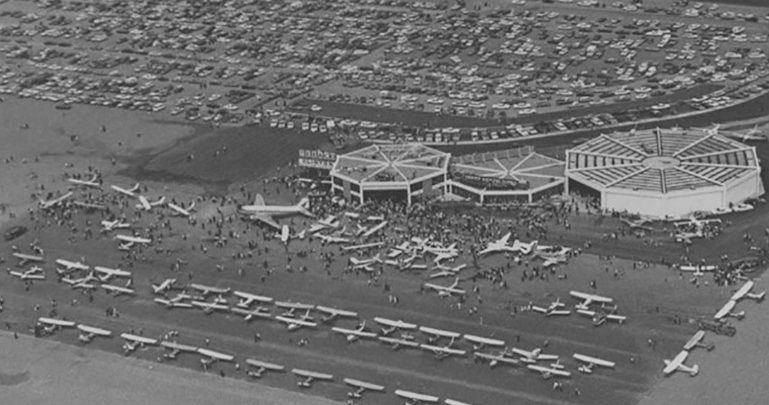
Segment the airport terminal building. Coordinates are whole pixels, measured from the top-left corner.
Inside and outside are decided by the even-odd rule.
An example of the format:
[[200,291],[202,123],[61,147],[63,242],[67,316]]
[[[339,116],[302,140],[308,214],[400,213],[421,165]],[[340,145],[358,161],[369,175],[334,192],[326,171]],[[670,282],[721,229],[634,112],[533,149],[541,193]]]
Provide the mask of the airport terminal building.
[[565,162],[534,152],[532,149],[513,149],[453,157],[450,167],[451,178],[448,187],[448,193],[485,205],[517,203],[532,203],[543,197],[554,194],[562,194],[565,189]]
[[755,148],[717,134],[717,130],[695,129],[653,129],[642,131],[634,131],[602,135],[567,151],[567,190],[580,190],[596,196],[604,210],[638,214],[657,218],[678,217],[697,211],[714,212],[727,209],[732,205],[763,194],[759,163]]
[[369,199],[385,198],[406,201],[409,205],[419,198],[428,198],[446,193],[448,167],[450,158],[449,154],[420,144],[412,143],[410,144],[376,144],[342,155],[338,156],[330,172],[333,191],[342,193],[347,201],[355,199],[362,203]]

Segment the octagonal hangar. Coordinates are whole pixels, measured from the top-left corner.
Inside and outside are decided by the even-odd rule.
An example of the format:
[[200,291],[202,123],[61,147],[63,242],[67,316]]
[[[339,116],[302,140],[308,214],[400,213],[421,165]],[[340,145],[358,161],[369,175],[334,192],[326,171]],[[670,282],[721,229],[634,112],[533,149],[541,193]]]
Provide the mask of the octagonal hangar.
[[606,210],[621,211],[659,218],[683,216],[695,211],[705,211],[712,212],[760,195],[764,192],[760,176],[760,167],[755,148],[720,135],[713,129],[654,129],[650,130],[623,132],[600,136],[567,151],[567,164],[566,173],[569,188],[587,188],[600,196],[601,207]]

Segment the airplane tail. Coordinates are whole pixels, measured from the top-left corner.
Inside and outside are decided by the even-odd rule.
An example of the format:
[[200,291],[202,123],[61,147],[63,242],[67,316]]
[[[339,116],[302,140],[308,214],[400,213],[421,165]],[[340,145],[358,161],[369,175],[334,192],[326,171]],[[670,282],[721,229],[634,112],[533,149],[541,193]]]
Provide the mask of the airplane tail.
[[137,181],[133,187],[128,190],[128,191],[133,192],[137,192],[139,190],[140,186],[140,185]]
[[310,203],[309,198],[305,197],[301,199],[297,205],[298,208],[300,208],[300,212],[304,215],[309,217],[313,217],[314,215],[309,211]]
[[690,374],[692,376],[696,376],[699,372],[699,365],[696,365],[696,364],[691,367]]

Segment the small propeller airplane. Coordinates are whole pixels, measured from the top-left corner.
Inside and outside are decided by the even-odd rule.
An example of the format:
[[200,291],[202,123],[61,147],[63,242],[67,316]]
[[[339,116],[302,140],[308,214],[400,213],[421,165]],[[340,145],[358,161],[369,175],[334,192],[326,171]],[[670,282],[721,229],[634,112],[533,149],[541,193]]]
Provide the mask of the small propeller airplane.
[[314,308],[315,310],[315,305],[309,304],[305,304],[296,302],[284,301],[276,301],[274,305],[287,311],[280,315],[286,317],[294,317],[297,311],[306,311],[299,318],[305,321],[311,321],[315,319],[309,314]]
[[488,361],[491,368],[493,368],[500,364],[512,366],[516,366],[520,364],[520,360],[507,356],[507,351],[503,351],[499,354],[494,354],[479,352],[474,352],[475,358],[483,360]]
[[177,279],[173,278],[169,278],[158,284],[150,284],[154,294],[160,294],[170,290],[174,288],[176,283]]
[[676,371],[680,371],[684,372],[689,373],[692,377],[697,375],[699,371],[699,366],[695,364],[696,365],[690,366],[686,366],[684,363],[688,357],[689,351],[683,350],[672,360],[664,359],[665,367],[662,372],[667,376]]
[[374,235],[385,228],[388,223],[388,221],[384,220],[378,224],[368,229],[364,232],[363,231],[362,237],[364,240]]
[[436,342],[442,338],[451,339],[452,342],[462,336],[460,333],[438,329],[432,328],[430,327],[420,326],[419,331],[430,336],[428,338],[428,343],[432,344]]
[[126,189],[116,185],[110,185],[111,189],[126,196],[133,198],[137,198],[136,192],[139,191],[140,186],[138,182],[134,186],[129,189]]
[[330,216],[319,220],[308,229],[308,232],[311,234],[327,229],[335,229],[339,227],[341,223],[337,220],[335,216]]
[[739,301],[744,298],[748,298],[760,302],[764,300],[767,291],[763,291],[760,293],[749,293],[755,285],[754,281],[749,280],[738,290],[735,292],[731,298],[732,301]]
[[380,333],[384,336],[388,336],[397,330],[413,330],[417,329],[418,325],[410,323],[407,323],[401,320],[396,321],[384,318],[379,317],[375,317],[374,320],[377,323],[383,326]]
[[250,308],[251,305],[256,302],[265,304],[269,304],[273,302],[273,298],[265,296],[257,295],[239,291],[234,291],[233,294],[240,299],[236,306],[245,309]]
[[597,327],[602,325],[608,321],[613,321],[623,325],[627,318],[628,317],[624,316],[615,314],[613,310],[609,312],[588,310],[582,309],[578,309],[576,313],[589,317],[591,317],[593,325]]
[[178,357],[178,355],[184,352],[187,353],[198,353],[198,347],[183,344],[173,341],[163,341],[159,344],[167,350],[163,355],[163,359],[174,359]]
[[231,288],[225,288],[205,285],[201,284],[191,283],[188,287],[198,291],[204,296],[207,296],[212,294],[217,295],[225,295],[230,293]]
[[52,208],[60,204],[72,196],[74,194],[71,192],[67,192],[61,196],[50,200],[45,200],[39,199],[39,207],[44,210]]
[[428,288],[432,290],[436,291],[441,298],[449,297],[453,295],[458,295],[462,296],[466,295],[466,290],[457,287],[459,284],[459,277],[456,277],[454,281],[451,285],[447,286],[443,286],[432,283],[424,283],[424,287]]
[[345,335],[347,342],[350,343],[354,342],[362,338],[372,339],[377,338],[378,335],[374,332],[365,331],[365,320],[355,329],[350,329],[338,327],[332,327],[332,331],[340,334]]
[[127,333],[123,333],[119,336],[125,340],[123,344],[124,355],[127,355],[146,345],[157,345],[159,342],[155,339],[147,338],[145,337]]
[[132,225],[127,222],[122,222],[118,219],[111,221],[107,221],[105,220],[101,221],[102,229],[103,232],[109,232],[113,230],[120,229],[129,229]]
[[73,184],[80,186],[95,188],[101,188],[101,184],[97,181],[99,177],[98,174],[93,174],[90,180],[86,180],[74,178],[67,178],[67,181]]
[[349,251],[359,251],[367,249],[375,248],[384,245],[384,241],[378,241],[380,242],[376,242],[356,245],[342,247],[342,250],[346,252]]
[[416,405],[426,403],[437,403],[439,400],[439,398],[435,396],[427,395],[399,389],[396,389],[394,393],[398,396],[407,400],[406,405]]
[[255,371],[248,370],[247,374],[251,377],[254,378],[261,378],[266,371],[282,372],[285,368],[284,366],[272,363],[257,360],[249,358],[245,360],[246,364],[256,369]]
[[9,271],[10,275],[18,278],[23,281],[40,280],[45,280],[45,274],[42,268],[37,266],[33,266],[28,270],[23,272],[15,271]]
[[84,264],[80,262],[75,262],[63,259],[56,259],[55,264],[62,268],[67,272],[69,272],[77,270],[82,271],[86,271],[90,270],[90,266]]
[[541,307],[534,305],[530,305],[531,310],[544,314],[549,317],[552,316],[567,316],[571,314],[571,311],[564,309],[566,305],[560,301],[560,296],[555,301],[550,304],[547,308]]
[[434,355],[437,360],[442,360],[452,355],[457,356],[463,356],[466,354],[466,350],[457,349],[450,347],[453,345],[454,339],[453,339],[445,346],[439,346],[428,344],[421,344],[420,348],[424,350],[433,352]]
[[135,295],[135,290],[130,288],[108,284],[101,284],[101,287],[106,290],[112,292],[114,296],[121,295],[119,294],[131,295]]
[[172,202],[168,203],[168,207],[174,211],[176,215],[184,217],[191,217],[193,211],[195,207],[195,203],[193,200],[187,207],[183,207],[176,204]]
[[119,234],[115,236],[115,239],[121,241],[120,246],[119,246],[121,250],[125,250],[129,249],[138,244],[141,245],[147,245],[151,243],[152,239],[128,235]]
[[512,352],[520,356],[519,360],[526,363],[535,363],[538,361],[559,360],[559,355],[543,354],[541,348],[537,348],[533,350],[529,351],[521,349],[516,348],[512,348]]
[[191,305],[201,308],[206,315],[213,313],[216,310],[222,311],[226,311],[230,309],[230,307],[214,302],[196,301],[191,301]]
[[204,348],[198,348],[196,352],[204,357],[200,361],[202,368],[207,370],[214,362],[219,361],[231,362],[235,359],[233,355],[227,354],[212,350]]
[[87,343],[91,342],[93,338],[98,336],[105,337],[110,337],[112,334],[112,332],[108,330],[90,326],[82,324],[78,324],[77,327],[81,332],[78,338],[82,343]]
[[93,290],[97,287],[93,284],[87,282],[97,280],[91,273],[84,277],[77,279],[73,279],[68,277],[64,277],[60,280],[70,285],[74,289]]
[[615,368],[615,363],[613,362],[577,353],[573,353],[573,358],[583,363],[585,363],[577,369],[581,372],[587,374],[592,374],[594,366],[597,366],[609,368]]
[[430,273],[429,278],[431,279],[443,277],[456,277],[460,271],[467,267],[467,264],[462,264],[454,267],[450,267],[440,264],[438,264],[433,268],[441,271]]
[[605,297],[593,294],[591,294],[575,291],[570,291],[570,295],[575,298],[583,301],[575,305],[575,308],[579,309],[588,310],[590,305],[593,303],[609,304],[613,302],[612,298]]
[[414,340],[402,338],[394,338],[386,336],[379,336],[378,340],[384,343],[390,344],[393,350],[398,350],[402,347],[411,348],[419,348],[420,344]]
[[333,375],[294,368],[292,369],[292,373],[299,377],[304,378],[304,380],[298,382],[297,385],[302,388],[310,388],[312,383],[315,381],[329,381],[333,380]]
[[297,215],[304,215],[308,217],[315,217],[307,208],[309,207],[309,199],[305,197],[297,205],[289,206],[266,205],[264,200],[261,194],[257,194],[253,205],[242,205],[237,209],[241,214],[247,216],[252,220],[260,222],[278,230],[281,228],[273,217]]
[[350,318],[357,318],[358,316],[357,312],[356,312],[328,307],[317,305],[315,309],[328,315],[321,317],[321,322],[328,323],[341,317]]
[[505,347],[505,342],[501,340],[495,339],[486,338],[478,336],[466,334],[462,337],[473,344],[473,348],[475,351],[482,350],[487,346],[498,347]]
[[547,367],[534,364],[528,364],[527,368],[532,371],[539,372],[544,379],[549,379],[553,377],[562,377],[567,378],[571,376],[570,372],[557,368],[551,367]]
[[44,333],[48,335],[53,334],[54,332],[63,328],[68,328],[75,327],[76,323],[71,321],[44,317],[39,317],[38,320],[38,324],[42,326]]
[[117,269],[109,268],[101,266],[94,266],[94,272],[102,274],[104,276],[98,277],[100,281],[105,282],[109,280],[114,277],[132,278],[132,273],[128,271]]
[[359,259],[352,257],[349,258],[350,263],[353,265],[353,269],[357,269],[376,263],[382,263],[379,253],[371,258],[367,259]]
[[18,259],[17,267],[23,267],[29,263],[39,263],[44,261],[44,258],[42,256],[26,254],[22,253],[15,252],[11,254],[14,258]]
[[241,315],[243,315],[244,319],[246,322],[250,321],[255,318],[268,319],[272,319],[272,315],[266,308],[260,307],[254,310],[249,309],[235,306],[230,308],[231,312]]
[[165,196],[160,197],[156,202],[150,202],[144,195],[139,195],[138,198],[139,202],[135,206],[137,209],[145,211],[151,211],[153,207],[159,206],[165,203]]
[[683,347],[683,351],[684,350],[688,352],[697,347],[701,347],[707,349],[705,350],[711,351],[715,348],[715,344],[711,343],[707,343],[703,341],[705,334],[705,330],[698,330]]
[[356,390],[347,393],[348,398],[361,399],[364,392],[366,391],[383,392],[385,388],[384,386],[362,381],[350,378],[344,378],[343,381],[347,384],[355,388]]
[[171,300],[160,298],[154,298],[154,302],[165,306],[170,309],[175,308],[193,308],[193,305],[191,303],[183,302],[180,300],[171,299]]
[[500,239],[496,241],[489,242],[486,248],[478,252],[478,256],[482,256],[487,254],[505,252],[514,252],[518,251],[512,246],[508,245],[509,240],[512,234],[513,233],[509,232]]
[[317,327],[317,323],[300,319],[284,316],[276,316],[273,318],[286,324],[289,331],[294,331],[299,329],[303,327],[315,328]]

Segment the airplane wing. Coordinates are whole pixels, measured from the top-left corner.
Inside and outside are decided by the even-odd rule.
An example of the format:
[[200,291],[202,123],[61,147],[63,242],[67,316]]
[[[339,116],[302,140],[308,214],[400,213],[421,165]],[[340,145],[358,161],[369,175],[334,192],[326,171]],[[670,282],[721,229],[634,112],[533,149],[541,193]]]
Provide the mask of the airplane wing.
[[411,340],[400,339],[383,336],[379,336],[378,338],[380,342],[388,343],[397,347],[401,346],[415,348],[419,347],[420,345],[418,342]]
[[729,314],[734,308],[736,306],[736,302],[730,299],[714,316],[715,319],[719,319],[723,318]]
[[677,370],[684,362],[688,356],[688,352],[684,350],[679,353],[672,361],[665,361],[666,366],[663,370],[663,373],[667,375]]
[[471,404],[464,402],[459,401],[447,398],[443,402],[447,405],[471,405]]
[[505,345],[504,341],[496,339],[492,339],[471,335],[465,334],[463,338],[473,343],[486,345],[491,346],[496,346],[500,347]]
[[344,310],[337,309],[323,306],[316,306],[315,309],[330,315],[338,316],[343,317],[357,317],[358,315],[356,312]]
[[416,329],[418,325],[414,324],[408,323],[401,321],[394,321],[389,319],[378,317],[374,317],[374,321],[382,325],[399,328],[400,329]]
[[263,368],[267,370],[277,371],[281,371],[285,369],[285,367],[281,365],[270,363],[252,359],[249,358],[245,360],[248,365],[259,368]]
[[62,327],[73,327],[75,326],[75,322],[71,321],[63,320],[52,318],[40,317],[37,321],[44,324],[53,325],[54,325]]
[[731,298],[732,301],[738,301],[744,297],[753,287],[754,286],[754,282],[752,280],[748,280],[738,291],[735,292]]
[[613,362],[589,356],[576,353],[572,355],[576,359],[583,362],[595,365],[611,368],[615,367],[615,363]]
[[683,347],[684,350],[688,351],[695,347],[700,341],[704,338],[705,332],[704,330],[698,330],[694,335]]
[[177,350],[187,352],[197,352],[198,348],[194,346],[187,345],[178,343],[173,341],[163,341],[159,344],[166,348],[173,350]]
[[207,349],[203,348],[197,348],[197,352],[202,355],[214,359],[224,361],[233,361],[235,356],[228,354],[222,353]]
[[262,195],[261,194],[257,194],[254,201],[254,205],[257,206],[266,206],[265,201]]
[[277,230],[281,230],[282,228],[273,218],[267,215],[261,214],[251,214],[250,219],[263,223]]
[[384,391],[385,386],[370,383],[350,378],[344,378],[344,382],[347,384],[357,388],[362,388],[373,391],[380,391],[378,392]]
[[329,380],[333,379],[333,375],[329,374],[316,372],[300,369],[294,368],[291,372],[298,376],[308,378],[312,378],[318,380]]
[[153,345],[157,344],[157,340],[136,335],[127,333],[123,333],[119,336],[123,339],[141,343]]
[[433,328],[423,326],[418,328],[421,332],[436,336],[439,336],[449,338],[457,338],[461,336],[461,334],[456,332],[441,330]]
[[411,400],[416,401],[430,403],[437,403],[439,399],[438,397],[434,396],[407,391],[398,389],[394,393],[398,396]]
[[84,332],[89,333],[96,335],[103,336],[109,336],[113,333],[111,331],[99,328],[89,326],[81,324],[78,324],[77,327],[80,330]]

